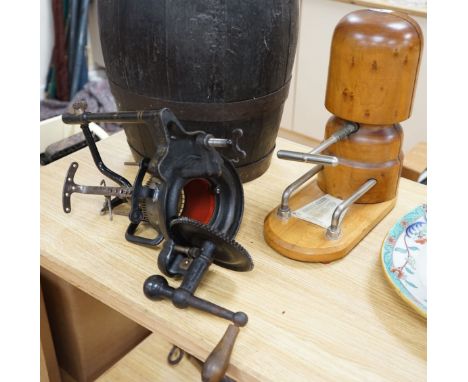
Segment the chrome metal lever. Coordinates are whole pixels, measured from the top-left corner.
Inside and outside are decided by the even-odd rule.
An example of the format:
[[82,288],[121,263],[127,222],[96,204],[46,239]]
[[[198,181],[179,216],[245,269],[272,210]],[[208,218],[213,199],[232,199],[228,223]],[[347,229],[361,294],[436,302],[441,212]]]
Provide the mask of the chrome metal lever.
[[281,204],[278,208],[277,212],[277,216],[283,219],[288,219],[291,215],[291,211],[289,205],[289,200],[293,192],[295,191],[302,185],[323,169],[322,165],[315,166],[299,178],[288,186],[284,191],[282,195]]
[[335,240],[339,238],[341,234],[340,222],[342,214],[356,201],[371,189],[378,182],[374,179],[369,179],[353,194],[337,206],[334,211],[332,217],[331,224],[326,231],[326,235],[327,239],[331,240]]
[[[283,219],[288,219],[291,215],[291,211],[289,205],[289,200],[294,191],[295,191],[315,175],[323,169],[323,165],[319,165],[314,167],[302,176],[289,185],[283,192],[280,206],[277,210],[277,216]],[[346,126],[333,134],[328,138],[323,141],[315,148],[309,151],[309,154],[318,154],[320,153],[335,143],[345,138],[359,129],[359,125],[353,122],[348,121]]]
[[339,159],[334,156],[322,155],[318,154],[304,153],[293,151],[284,150],[280,150],[276,153],[279,159],[284,159],[294,161],[310,163],[334,166],[337,166],[339,163]]

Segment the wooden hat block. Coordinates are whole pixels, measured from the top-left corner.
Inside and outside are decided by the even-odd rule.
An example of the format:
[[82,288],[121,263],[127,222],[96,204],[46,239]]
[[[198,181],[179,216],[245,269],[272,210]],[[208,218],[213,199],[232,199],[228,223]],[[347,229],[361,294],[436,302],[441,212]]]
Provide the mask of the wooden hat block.
[[[422,33],[417,23],[408,16],[398,12],[371,10],[359,10],[346,15],[336,26],[332,41],[325,106],[333,115],[327,123],[325,130],[325,141],[308,153],[278,151],[278,158],[318,164],[315,169],[318,174],[310,183],[299,189],[310,178],[305,175],[289,186],[284,192],[281,205],[270,212],[264,220],[264,240],[280,254],[293,259],[311,262],[330,262],[343,257],[369,233],[395,206],[398,186],[402,168],[403,158],[402,150],[403,132],[399,123],[410,116],[422,48]],[[335,212],[345,213],[341,220],[337,219],[331,220],[328,229],[296,217],[291,213],[326,194],[344,200]]]

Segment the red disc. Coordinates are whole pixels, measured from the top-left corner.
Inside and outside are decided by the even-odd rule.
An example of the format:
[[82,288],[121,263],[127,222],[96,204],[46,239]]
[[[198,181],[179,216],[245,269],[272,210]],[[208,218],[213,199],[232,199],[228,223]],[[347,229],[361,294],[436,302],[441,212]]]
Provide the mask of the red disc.
[[215,196],[213,192],[211,183],[205,179],[195,179],[188,182],[184,187],[185,203],[181,215],[198,221],[205,224],[209,223],[214,213],[216,201]]

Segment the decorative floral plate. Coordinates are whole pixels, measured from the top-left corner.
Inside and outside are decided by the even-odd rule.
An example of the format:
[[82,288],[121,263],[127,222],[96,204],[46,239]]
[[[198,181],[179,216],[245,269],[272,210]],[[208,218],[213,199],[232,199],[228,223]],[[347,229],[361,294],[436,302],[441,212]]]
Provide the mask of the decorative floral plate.
[[393,226],[385,239],[382,247],[381,256],[384,272],[392,285],[394,286],[400,296],[422,316],[427,317],[427,292],[426,273],[427,215],[427,207],[425,204],[419,206],[404,216]]

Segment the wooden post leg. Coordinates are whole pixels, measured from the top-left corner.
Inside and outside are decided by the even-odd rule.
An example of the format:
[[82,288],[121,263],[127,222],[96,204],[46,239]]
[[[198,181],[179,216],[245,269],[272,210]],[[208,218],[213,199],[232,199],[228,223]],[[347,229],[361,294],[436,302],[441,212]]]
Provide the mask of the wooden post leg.
[[56,356],[55,350],[52,338],[46,309],[43,298],[42,287],[40,293],[40,365],[40,382],[61,382],[61,378]]

